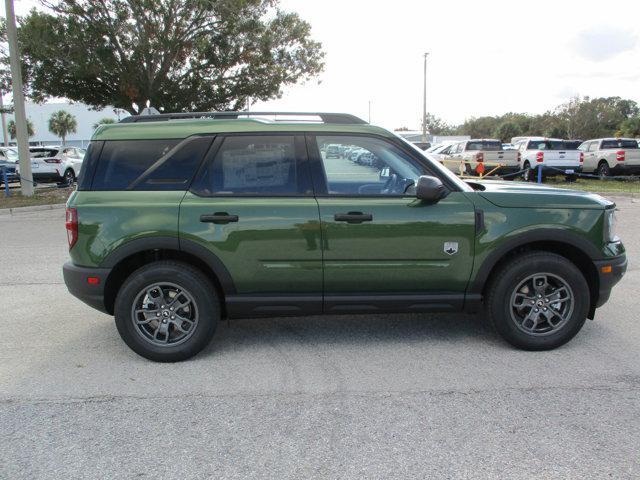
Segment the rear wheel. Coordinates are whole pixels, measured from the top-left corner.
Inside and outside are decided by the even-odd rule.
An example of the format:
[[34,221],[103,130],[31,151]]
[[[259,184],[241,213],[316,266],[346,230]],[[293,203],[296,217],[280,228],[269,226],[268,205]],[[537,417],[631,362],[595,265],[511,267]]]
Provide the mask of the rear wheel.
[[523,179],[526,183],[532,180],[532,172],[529,161],[526,161],[523,166],[524,170],[523,175]]
[[116,298],[115,307],[115,318],[117,329],[125,343],[138,354],[151,360],[163,362],[172,362],[187,359],[196,354],[208,344],[213,336],[220,313],[219,301],[214,287],[208,278],[200,271],[185,263],[172,261],[159,261],[142,267],[131,274],[124,283]]
[[69,185],[73,185],[76,179],[75,175],[72,169],[71,170],[70,168],[65,171],[64,176],[64,183],[68,184]]
[[597,172],[600,177],[607,177],[611,176],[611,173],[610,168],[608,164],[609,163],[604,160],[602,160],[598,165]]
[[589,287],[580,270],[571,262],[562,256],[547,252],[532,252],[515,258],[507,263],[495,274],[493,283],[488,288],[485,305],[487,314],[496,331],[510,344],[526,350],[548,350],[562,345],[574,337],[585,323],[590,303]]

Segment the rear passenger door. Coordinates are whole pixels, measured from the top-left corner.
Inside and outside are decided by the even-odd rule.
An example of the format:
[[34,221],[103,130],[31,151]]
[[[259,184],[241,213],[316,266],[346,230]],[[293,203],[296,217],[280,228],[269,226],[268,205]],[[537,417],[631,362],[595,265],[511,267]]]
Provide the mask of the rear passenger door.
[[322,305],[322,248],[318,207],[314,196],[308,167],[304,136],[292,134],[234,134],[217,137],[208,156],[181,204],[179,225],[181,248],[204,248],[219,260],[227,272],[226,302],[230,316],[249,316],[278,312],[295,314],[320,312]]

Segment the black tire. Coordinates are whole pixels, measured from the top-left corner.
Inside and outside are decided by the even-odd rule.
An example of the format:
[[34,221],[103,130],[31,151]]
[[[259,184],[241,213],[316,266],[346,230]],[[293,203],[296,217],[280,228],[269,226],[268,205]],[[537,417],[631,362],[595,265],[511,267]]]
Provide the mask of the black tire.
[[[548,252],[535,251],[521,255],[512,259],[505,264],[493,275],[493,279],[486,292],[485,303],[486,314],[494,329],[510,344],[521,349],[534,351],[554,349],[568,342],[580,331],[586,320],[590,305],[589,287],[583,275],[575,265],[564,257]],[[512,305],[512,295],[521,295],[520,285],[530,277],[539,273],[563,280],[572,293],[572,303],[565,303],[572,306],[571,310],[566,311],[566,320],[558,323],[557,329],[546,332],[526,333],[514,318],[518,317]],[[525,308],[535,308],[529,306],[527,299]]]
[[73,185],[76,179],[76,177],[72,169],[70,168],[65,171],[64,176],[64,183],[68,184],[69,185]]
[[475,173],[470,164],[471,163],[465,163],[465,174],[468,176],[476,176],[476,171]]
[[610,168],[607,161],[603,160],[598,164],[597,172],[598,176],[603,177],[607,177],[611,176],[611,173]]
[[[188,264],[176,261],[158,261],[139,268],[128,277],[118,293],[115,303],[115,321],[119,334],[127,345],[138,354],[148,359],[159,362],[174,362],[187,359],[195,355],[208,345],[214,335],[217,323],[220,318],[220,302],[213,284],[201,271]],[[197,318],[193,330],[181,343],[175,344],[158,345],[141,333],[141,328],[135,325],[133,309],[138,298],[145,289],[155,284],[161,284],[165,282],[178,286],[188,292],[192,301]],[[175,324],[172,331],[176,332]]]
[[523,167],[524,171],[522,176],[524,181],[527,182],[531,181],[532,173],[532,171],[530,167],[530,163],[526,160]]

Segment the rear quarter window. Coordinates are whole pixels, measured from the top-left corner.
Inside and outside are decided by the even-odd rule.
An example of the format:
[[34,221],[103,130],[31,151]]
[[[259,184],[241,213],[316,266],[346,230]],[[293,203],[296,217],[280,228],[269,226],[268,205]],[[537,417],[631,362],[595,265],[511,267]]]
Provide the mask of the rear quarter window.
[[184,139],[105,141],[93,178],[91,190],[186,190],[200,163],[211,143],[213,137],[200,137],[196,136]]

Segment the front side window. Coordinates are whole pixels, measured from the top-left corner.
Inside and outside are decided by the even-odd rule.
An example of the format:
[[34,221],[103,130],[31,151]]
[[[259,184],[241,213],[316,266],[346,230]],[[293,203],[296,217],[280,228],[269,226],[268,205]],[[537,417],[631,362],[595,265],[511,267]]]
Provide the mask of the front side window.
[[[203,169],[192,190],[199,195],[230,195],[273,196],[306,194],[310,192],[305,176],[306,172],[302,171],[296,149],[296,138],[292,135],[240,135],[225,137],[212,163]],[[336,145],[327,146],[328,155],[338,154]]]
[[[380,139],[362,136],[318,136],[316,139],[321,156],[327,187],[328,195],[402,195],[407,194],[408,190],[415,185],[420,175],[424,173],[422,167],[408,155],[394,145]],[[327,149],[322,147],[331,145],[341,145],[344,153],[340,155],[327,154]]]

